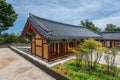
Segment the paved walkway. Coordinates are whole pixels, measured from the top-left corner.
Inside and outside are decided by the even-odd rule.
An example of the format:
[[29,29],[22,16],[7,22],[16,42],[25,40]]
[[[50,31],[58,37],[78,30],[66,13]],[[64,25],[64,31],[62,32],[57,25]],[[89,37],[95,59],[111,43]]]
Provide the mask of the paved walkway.
[[0,48],[0,80],[54,80],[53,78],[46,73],[35,66],[29,62],[25,59],[20,56],[8,48]]

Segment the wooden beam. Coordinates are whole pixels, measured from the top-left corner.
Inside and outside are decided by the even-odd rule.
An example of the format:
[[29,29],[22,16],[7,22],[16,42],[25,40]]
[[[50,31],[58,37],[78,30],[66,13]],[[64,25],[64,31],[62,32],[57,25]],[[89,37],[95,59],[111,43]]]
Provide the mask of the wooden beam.
[[35,39],[34,49],[35,51],[34,50],[35,53],[34,54],[36,55],[36,37]]
[[44,58],[44,50],[43,39],[42,40],[42,58]]
[[48,45],[48,61],[50,61],[51,57],[50,46],[50,42]]
[[32,55],[32,51],[33,49],[32,50],[33,41],[31,44],[31,53]]
[[66,54],[68,51],[68,42],[66,42]]
[[32,30],[41,36],[44,40],[48,40],[48,38],[44,37],[32,24],[30,24],[31,28],[31,30]]
[[113,39],[112,44],[112,48],[116,47],[115,46],[115,41]]
[[74,40],[73,45],[73,47],[76,47],[75,42]]
[[58,43],[56,43],[56,54],[58,57]]
[[63,47],[62,56],[64,56],[65,52],[65,43],[62,43],[62,49]]
[[58,56],[60,53],[60,43],[58,43]]
[[40,45],[36,44],[37,47],[43,47]]
[[21,34],[21,38],[25,37],[24,36],[24,32],[26,28],[26,27],[28,24],[28,19],[23,30]]
[[29,22],[27,26],[26,24],[26,28],[25,28],[21,37],[24,38],[27,33],[30,29],[30,25]]

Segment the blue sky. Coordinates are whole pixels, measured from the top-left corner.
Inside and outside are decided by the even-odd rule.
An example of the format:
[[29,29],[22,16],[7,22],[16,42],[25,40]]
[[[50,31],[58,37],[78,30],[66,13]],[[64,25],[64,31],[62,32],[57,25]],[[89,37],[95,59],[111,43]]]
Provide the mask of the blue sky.
[[120,0],[6,0],[7,2],[12,4],[15,10],[18,14],[19,15],[15,23],[14,22],[14,26],[9,28],[10,29],[4,32],[13,33],[21,33],[21,32],[23,29],[27,19],[29,15],[29,12],[35,15],[48,19],[65,23],[77,25],[79,24],[81,20],[85,20],[87,19],[91,21],[98,27],[102,29],[104,29],[105,25],[110,23],[114,24],[118,26],[120,26],[120,9],[119,4],[120,6]]

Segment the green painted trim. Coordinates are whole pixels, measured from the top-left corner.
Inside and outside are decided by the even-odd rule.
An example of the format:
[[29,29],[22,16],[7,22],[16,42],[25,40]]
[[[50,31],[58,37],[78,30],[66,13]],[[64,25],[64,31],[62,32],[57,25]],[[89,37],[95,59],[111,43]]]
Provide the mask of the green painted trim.
[[61,39],[63,40],[51,40],[50,43],[58,43],[71,42],[79,42],[83,40],[80,39],[76,40],[78,39],[63,39],[65,40]]

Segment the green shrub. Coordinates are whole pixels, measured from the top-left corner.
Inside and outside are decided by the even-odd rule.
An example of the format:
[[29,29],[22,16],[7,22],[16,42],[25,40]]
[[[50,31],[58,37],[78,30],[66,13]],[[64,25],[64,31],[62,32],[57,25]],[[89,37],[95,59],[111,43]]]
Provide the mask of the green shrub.
[[[97,69],[95,70],[87,70],[82,68],[84,67],[80,67],[76,66],[76,62],[75,61],[77,60],[72,59],[72,62],[71,60],[66,62],[66,63],[63,64],[65,65],[61,64],[57,65],[52,68],[56,69],[54,68],[60,69],[56,71],[60,71],[58,72],[63,73],[63,71],[67,71],[67,74],[63,74],[65,75],[71,79],[72,80],[119,80],[120,78],[120,72],[118,72],[118,75],[114,76],[107,74],[105,69],[106,69],[107,66],[106,65],[98,64]],[[119,67],[118,69],[117,67],[117,71],[120,71]],[[63,67],[62,68],[61,70],[61,65],[62,66],[65,66]],[[58,67],[60,68],[57,68]]]
[[21,43],[24,43],[27,44],[31,42],[27,39],[29,38],[23,38],[22,40],[21,38]]
[[10,34],[6,33],[2,33],[4,34],[0,35],[0,42],[3,43],[26,43],[26,44],[30,43],[30,40],[27,38],[20,39],[22,38],[17,34],[13,33]]
[[0,35],[0,44],[4,43],[4,39],[2,35]]

